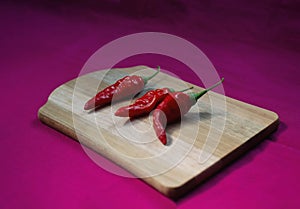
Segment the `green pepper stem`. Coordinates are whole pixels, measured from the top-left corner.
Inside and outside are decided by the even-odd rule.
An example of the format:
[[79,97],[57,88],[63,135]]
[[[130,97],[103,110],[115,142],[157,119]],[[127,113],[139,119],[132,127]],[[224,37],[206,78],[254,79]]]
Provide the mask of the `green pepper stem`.
[[221,84],[224,80],[224,79],[223,77],[220,81],[210,87],[205,90],[208,91],[209,91]]
[[221,79],[221,80],[212,86],[200,92],[196,93],[194,92],[189,94],[190,97],[196,101],[201,97],[207,93],[209,91],[221,84],[224,80],[224,78]]
[[195,88],[192,86],[190,87],[179,91],[181,92],[185,92],[185,91]]
[[152,75],[148,77],[142,77],[143,80],[145,84],[151,79],[157,75],[160,71],[160,66],[156,67],[158,68],[156,72]]

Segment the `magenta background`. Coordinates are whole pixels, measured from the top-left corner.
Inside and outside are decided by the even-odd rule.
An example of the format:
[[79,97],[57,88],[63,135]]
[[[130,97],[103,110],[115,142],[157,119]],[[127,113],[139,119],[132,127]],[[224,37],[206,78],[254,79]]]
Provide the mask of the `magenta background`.
[[[191,0],[176,2],[174,7],[170,1],[152,1],[153,5],[143,6],[148,1],[122,1],[122,8],[117,1],[90,0],[85,4],[83,0],[47,1],[30,0],[25,3],[18,1],[2,1],[0,8],[1,33],[0,38],[1,80],[1,111],[0,186],[0,208],[159,208],[298,208],[300,204],[300,166],[300,143],[298,133],[300,126],[299,108],[300,72],[299,68],[300,52],[300,6],[296,0],[212,1],[207,0],[203,1]],[[128,34],[149,31],[166,32],[186,39],[200,48],[210,59],[218,70],[219,74],[227,79],[224,85],[226,95],[277,112],[282,122],[278,131],[253,150],[178,201],[168,199],[138,179],[128,179],[111,174],[96,166],[86,155],[78,143],[58,132],[40,123],[37,117],[38,108],[44,104],[51,91],[61,84],[76,77],[86,60],[99,48],[110,41]],[[181,64],[167,57],[152,55],[142,55],[125,60],[117,66],[128,66],[142,64],[153,66],[159,65],[176,73],[184,79],[196,83],[200,82]]]

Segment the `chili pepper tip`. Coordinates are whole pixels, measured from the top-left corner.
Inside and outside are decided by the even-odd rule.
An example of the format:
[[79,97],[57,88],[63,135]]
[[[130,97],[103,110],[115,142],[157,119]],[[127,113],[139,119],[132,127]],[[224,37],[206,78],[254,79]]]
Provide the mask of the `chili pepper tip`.
[[84,108],[84,110],[89,110],[94,108],[95,106],[95,102],[93,100],[89,100],[89,101],[85,103]]
[[160,135],[159,138],[159,139],[163,145],[166,145],[167,143],[167,139],[166,134],[162,134],[164,135]]

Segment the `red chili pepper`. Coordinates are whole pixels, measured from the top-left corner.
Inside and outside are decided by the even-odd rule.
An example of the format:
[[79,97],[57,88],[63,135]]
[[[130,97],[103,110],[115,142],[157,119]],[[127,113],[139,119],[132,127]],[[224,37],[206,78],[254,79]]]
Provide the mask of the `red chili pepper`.
[[[144,95],[136,100],[133,104],[119,108],[115,113],[116,116],[123,117],[137,118],[149,114],[168,94],[175,91],[175,90],[168,88],[164,88],[160,89],[157,89],[149,91]],[[182,92],[190,89],[194,87],[191,87],[180,91]]]
[[154,111],[153,114],[153,125],[157,136],[161,142],[162,142],[165,146],[167,142],[167,138],[165,130],[166,124],[173,123],[181,119],[190,109],[197,101],[197,100],[209,91],[217,86],[223,82],[224,78],[222,78],[222,80],[217,83],[209,88],[204,90],[204,91],[197,93],[192,93],[186,94],[182,92],[176,92],[168,94],[168,95],[157,107]]
[[158,65],[158,70],[152,75],[148,77],[143,77],[135,75],[129,76],[124,76],[126,77],[120,79],[113,84],[107,87],[103,90],[96,94],[94,97],[87,101],[84,107],[85,110],[88,110],[96,108],[102,107],[111,103],[113,101],[111,100],[117,101],[133,96],[142,91],[147,82],[155,76],[160,72],[160,68]]

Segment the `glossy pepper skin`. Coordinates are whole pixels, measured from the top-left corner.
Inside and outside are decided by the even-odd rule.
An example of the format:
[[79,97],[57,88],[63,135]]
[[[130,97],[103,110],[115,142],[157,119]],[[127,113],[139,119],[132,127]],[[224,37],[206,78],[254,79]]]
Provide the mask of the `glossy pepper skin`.
[[160,72],[159,66],[157,72],[150,76],[145,78],[140,76],[135,75],[129,76],[124,76],[126,77],[120,79],[113,84],[107,87],[98,93],[92,98],[85,103],[84,108],[86,110],[88,110],[105,106],[109,104],[113,101],[119,101],[135,95],[141,91],[142,91],[147,82],[155,76]]
[[167,144],[167,138],[165,130],[167,123],[173,123],[180,120],[182,116],[186,114],[189,110],[196,102],[196,100],[190,98],[189,95],[182,92],[175,92],[169,94],[157,107],[154,111],[153,114],[153,125],[157,136],[161,142],[165,145]]
[[116,116],[123,117],[137,118],[142,116],[147,115],[170,93],[174,91],[174,90],[167,88],[163,88],[161,89],[157,89],[149,91],[144,95],[136,100],[133,104],[119,108],[115,113]]
[[[173,89],[167,88],[163,88],[161,89],[157,89],[149,91],[144,95],[135,101],[133,104],[119,108],[115,113],[116,116],[123,117],[137,118],[143,116],[150,114],[152,110],[154,110],[159,103],[164,100],[165,97],[170,93],[176,91]],[[183,92],[193,88],[194,87],[190,87],[182,90],[180,91]]]
[[155,132],[160,141],[165,145],[167,144],[167,138],[165,128],[167,124],[176,122],[180,120],[190,109],[196,103],[198,99],[208,92],[208,91],[222,83],[224,79],[222,79],[222,80],[211,87],[201,92],[197,93],[191,93],[187,94],[182,92],[176,92],[168,94],[168,95],[157,107],[154,111],[153,114],[153,124]]

